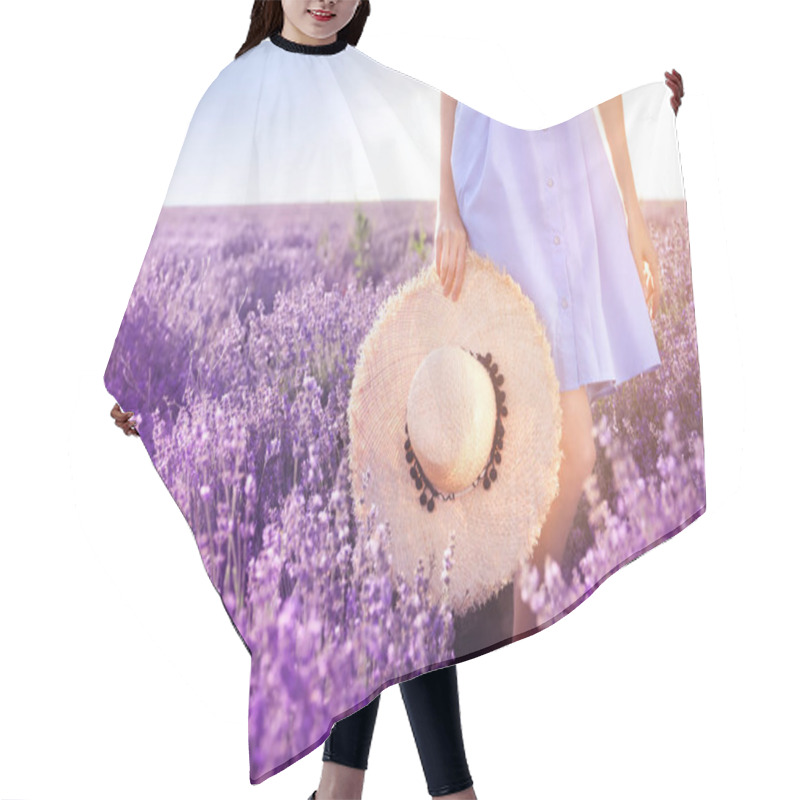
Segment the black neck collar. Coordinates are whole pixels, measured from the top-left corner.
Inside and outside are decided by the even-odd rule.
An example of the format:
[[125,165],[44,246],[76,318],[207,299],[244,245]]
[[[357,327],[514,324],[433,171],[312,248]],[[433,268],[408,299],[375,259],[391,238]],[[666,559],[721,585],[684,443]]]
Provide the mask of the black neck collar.
[[347,40],[342,37],[329,44],[315,45],[300,44],[284,37],[279,31],[270,36],[270,41],[275,45],[290,52],[300,53],[312,55],[329,55],[341,52],[347,47]]

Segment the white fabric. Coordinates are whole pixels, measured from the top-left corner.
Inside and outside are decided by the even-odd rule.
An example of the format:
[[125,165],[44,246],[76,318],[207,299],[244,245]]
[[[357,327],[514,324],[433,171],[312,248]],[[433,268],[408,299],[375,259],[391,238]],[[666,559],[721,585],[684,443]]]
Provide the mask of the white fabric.
[[287,51],[266,39],[224,68],[202,97],[192,119],[166,196],[165,205],[209,205],[410,199],[437,199],[439,168],[439,139],[430,133],[439,129],[439,90],[378,63],[350,45],[336,54],[305,56]]

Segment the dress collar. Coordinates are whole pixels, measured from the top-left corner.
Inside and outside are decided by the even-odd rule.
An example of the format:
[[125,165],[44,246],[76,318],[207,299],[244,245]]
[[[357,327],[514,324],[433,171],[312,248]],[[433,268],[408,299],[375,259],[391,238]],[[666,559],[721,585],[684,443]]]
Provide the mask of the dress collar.
[[270,41],[275,45],[290,52],[300,53],[312,55],[329,55],[341,52],[347,47],[347,40],[343,38],[338,39],[333,42],[328,44],[316,45],[301,44],[285,38],[279,31],[270,36]]

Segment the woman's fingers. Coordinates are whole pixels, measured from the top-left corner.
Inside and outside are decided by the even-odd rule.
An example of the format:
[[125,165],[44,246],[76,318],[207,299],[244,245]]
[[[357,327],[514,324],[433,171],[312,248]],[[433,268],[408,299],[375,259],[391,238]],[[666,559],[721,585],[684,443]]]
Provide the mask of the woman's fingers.
[[136,422],[133,418],[133,411],[123,412],[118,403],[115,403],[111,411],[111,415],[115,420],[115,425],[121,428],[128,435],[140,436],[139,432],[135,429]]
[[134,435],[138,436],[139,434],[135,427],[135,420],[126,420],[125,422],[119,421],[114,423],[124,431],[126,435]]
[[682,77],[674,68],[671,72],[665,72],[665,76],[670,87],[675,87],[677,90],[679,95],[683,96],[684,91]]
[[116,402],[111,411],[111,416],[116,420],[116,424],[120,425],[127,420],[132,416],[133,412],[123,412],[121,408]]
[[653,274],[654,282],[654,314],[657,313],[660,307],[661,295],[660,265],[656,262],[656,267]]
[[670,98],[670,103],[676,116],[679,107],[681,104],[681,99],[684,94],[682,76],[674,69],[670,72],[665,72],[666,82],[674,95]]
[[451,255],[450,251],[451,247],[451,232],[448,230],[444,232],[442,248],[442,267],[440,273],[440,280],[444,288],[445,296],[447,293],[447,285],[450,273],[452,267],[451,262]]
[[652,305],[651,318],[653,318],[658,311],[660,303],[661,286],[660,285],[660,266],[658,256],[653,247],[647,247],[645,251],[644,260],[647,265],[647,287],[645,291],[645,295],[648,305]]
[[464,278],[467,244],[467,239],[465,231],[455,230],[447,228],[442,231],[440,242],[437,243],[439,257],[437,273],[443,288],[444,297],[451,296],[454,301],[459,297]]
[[670,103],[673,110],[677,115],[677,110],[681,102],[679,98],[676,93],[675,87],[674,86],[670,88],[672,88],[673,94],[670,99]]
[[455,278],[456,267],[455,258],[455,243],[451,238],[448,243],[448,267],[446,277],[443,286],[443,293],[446,298],[452,290]]
[[653,281],[655,281],[660,265],[658,255],[653,246],[652,242],[648,242],[645,249],[645,259],[649,266]]
[[448,242],[448,270],[447,279],[444,286],[444,296],[450,296],[454,299],[452,293],[458,277],[458,257],[459,237],[456,232],[451,231]]
[[655,288],[655,283],[652,279],[652,277],[648,277],[648,288],[646,294],[646,300],[651,320],[654,319],[656,311]]
[[463,238],[459,237],[456,260],[457,264],[457,274],[453,296],[453,300],[457,301],[460,297],[465,277],[466,245]]

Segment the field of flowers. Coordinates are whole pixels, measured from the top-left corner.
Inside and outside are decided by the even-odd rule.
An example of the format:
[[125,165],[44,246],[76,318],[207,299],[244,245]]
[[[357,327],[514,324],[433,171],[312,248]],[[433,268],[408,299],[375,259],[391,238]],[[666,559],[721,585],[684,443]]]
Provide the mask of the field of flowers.
[[[325,740],[331,723],[370,701],[382,688],[453,660],[453,614],[427,597],[428,565],[421,565],[413,585],[390,582],[386,546],[387,527],[375,509],[365,531],[356,525],[347,470],[347,401],[358,349],[385,297],[431,260],[434,204],[378,203],[214,208],[163,208],[104,376],[106,387],[125,410],[134,410],[142,439],[158,472],[192,529],[206,570],[251,655],[250,750],[252,779],[263,779],[294,762]],[[629,381],[593,405],[599,461],[578,511],[562,569],[549,561],[545,576],[524,572],[525,592],[541,626],[549,625],[577,604],[619,566],[680,529],[705,509],[702,416],[685,205],[642,204],[662,263],[663,310],[653,322],[663,367]],[[459,554],[456,539],[433,568],[447,570]]]
[[705,473],[700,379],[686,209],[685,202],[648,202],[641,203],[662,268],[662,306],[652,323],[662,363],[660,368],[621,384],[615,392],[592,403],[598,457],[595,470],[587,482],[561,567],[547,558],[544,575],[522,568],[523,596],[537,614],[537,631],[557,621],[583,600],[608,576],[658,543],[679,532],[705,511]]

